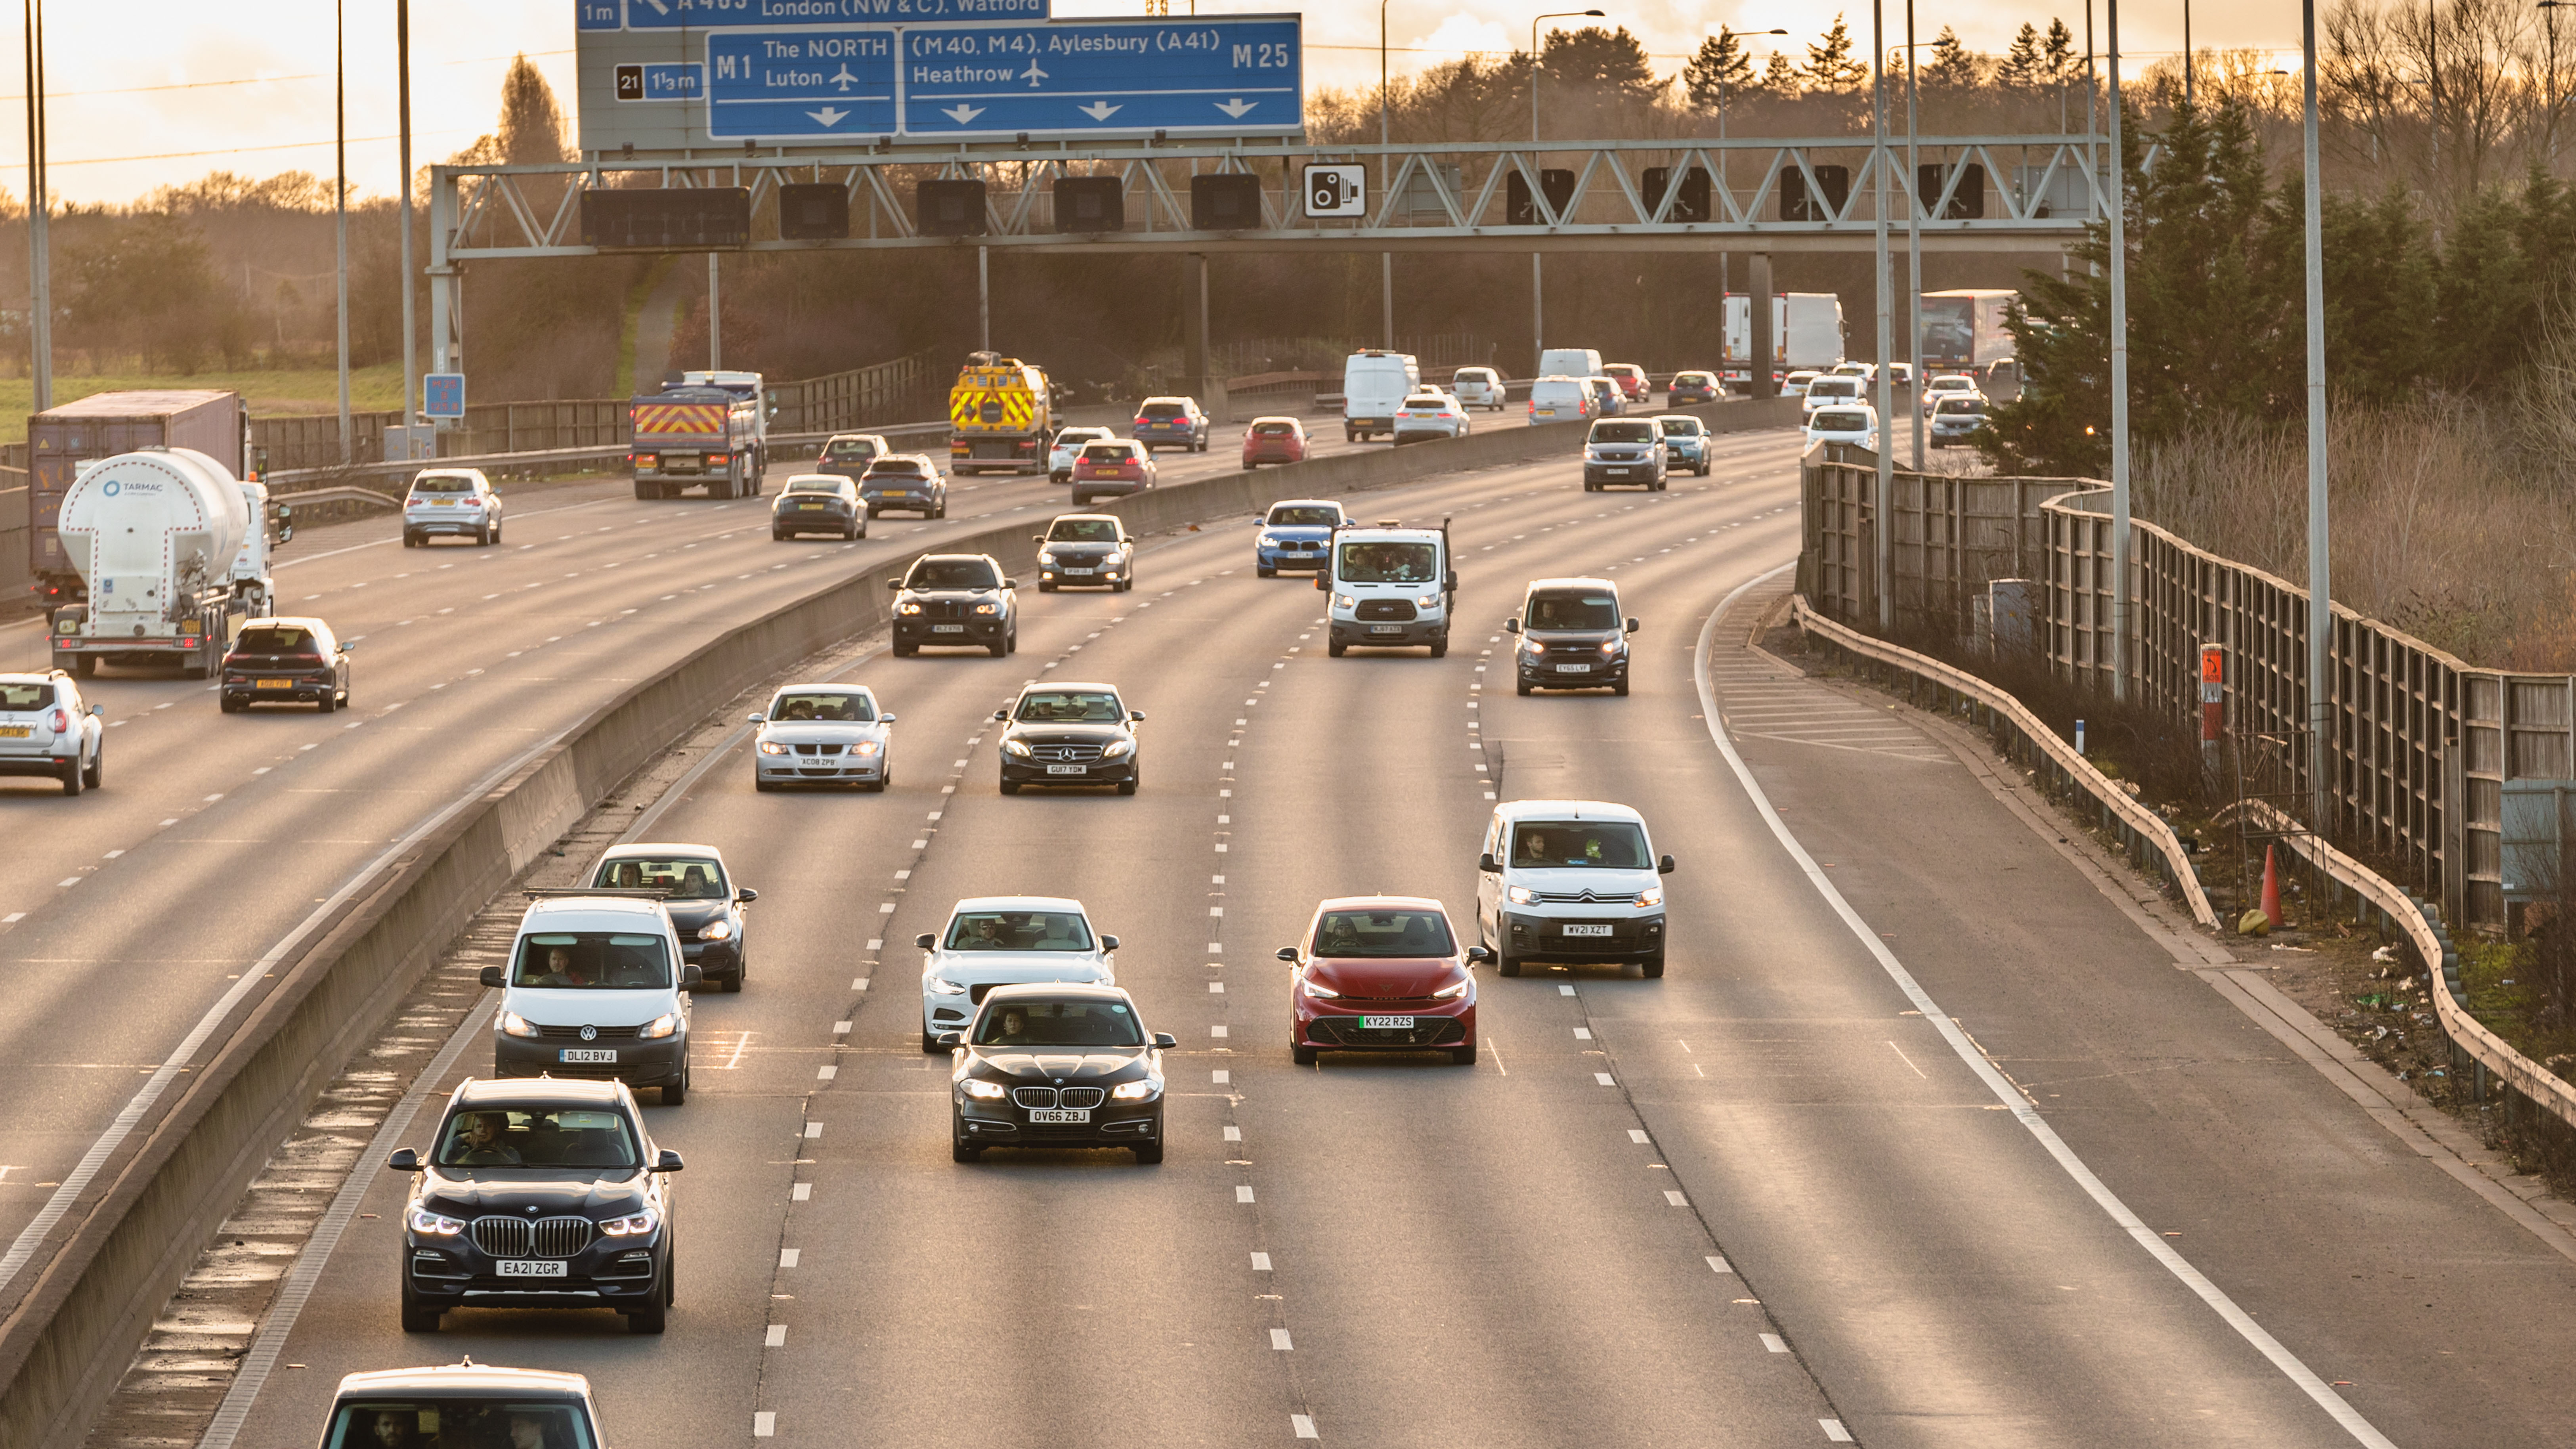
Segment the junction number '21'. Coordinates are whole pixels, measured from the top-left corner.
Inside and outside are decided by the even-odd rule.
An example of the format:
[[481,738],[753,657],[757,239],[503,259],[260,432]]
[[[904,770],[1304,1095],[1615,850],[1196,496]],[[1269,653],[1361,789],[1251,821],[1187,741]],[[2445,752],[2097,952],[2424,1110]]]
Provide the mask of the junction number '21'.
[[1260,43],[1256,44],[1239,44],[1233,47],[1233,68],[1291,68],[1293,64],[1291,47],[1283,43]]

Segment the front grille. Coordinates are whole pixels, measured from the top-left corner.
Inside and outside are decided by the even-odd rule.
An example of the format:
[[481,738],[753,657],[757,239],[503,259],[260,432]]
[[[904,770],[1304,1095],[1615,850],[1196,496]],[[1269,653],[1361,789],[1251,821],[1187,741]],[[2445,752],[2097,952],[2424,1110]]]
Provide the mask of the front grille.
[[970,1001],[979,1006],[987,994],[997,986],[1011,983],[981,983],[971,985],[969,989]]
[[1097,1108],[1102,1105],[1106,1095],[1104,1089],[1096,1087],[1062,1088],[1059,1094],[1059,1104],[1065,1108],[1084,1109]]
[[1365,621],[1410,621],[1417,617],[1416,606],[1408,600],[1373,599],[1359,602],[1355,610],[1355,618]]
[[1035,1109],[1049,1109],[1058,1106],[1058,1090],[1051,1087],[1022,1087],[1014,1089],[1012,1096],[1015,1103],[1022,1108]]
[[1362,1028],[1357,1017],[1328,1017],[1317,1018],[1310,1029],[1310,1036],[1321,1035],[1345,1045],[1360,1046],[1436,1046],[1459,1040],[1464,1034],[1460,1021],[1450,1017],[1418,1017],[1414,1028],[1401,1030]]
[[[603,1041],[636,1039],[640,1031],[639,1025],[601,1026],[590,1028],[594,1039]],[[538,1030],[542,1039],[563,1040],[582,1040],[583,1026],[570,1026],[539,1025]]]
[[1032,745],[1029,758],[1033,760],[1060,763],[1095,763],[1102,758],[1105,747],[1099,744]]
[[471,1233],[477,1246],[493,1258],[571,1258],[589,1247],[595,1225],[584,1217],[559,1216],[529,1220],[486,1215],[471,1222]]
[[963,600],[923,600],[918,602],[920,613],[912,617],[941,620],[957,620],[966,618],[968,606]]
[[795,753],[808,756],[819,755],[836,755],[842,753],[844,747],[840,744],[807,744],[801,743],[794,746]]
[[1633,904],[1636,898],[1635,892],[1619,892],[1597,893],[1588,888],[1574,892],[1538,892],[1538,900],[1544,903],[1584,903]]

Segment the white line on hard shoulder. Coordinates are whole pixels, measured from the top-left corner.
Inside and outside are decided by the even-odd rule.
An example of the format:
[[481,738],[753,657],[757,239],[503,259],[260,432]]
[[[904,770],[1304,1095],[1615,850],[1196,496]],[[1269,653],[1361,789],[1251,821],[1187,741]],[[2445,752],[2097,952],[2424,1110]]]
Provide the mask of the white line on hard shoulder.
[[[2088,1167],[2041,1114],[1984,1056],[1846,899],[1782,819],[1715,717],[1719,714],[1708,662],[1720,620],[1743,594],[1794,566],[1785,564],[1741,583],[1713,609],[1702,629],[1694,661],[1695,680],[1709,734],[1771,833],[1827,904],[1913,1006],[2002,1105],[2094,1203],[2155,1261],[2193,1292],[2355,1440],[2374,1449],[2396,1449],[2392,1442],[2138,1216]],[[1846,1443],[1850,1437],[1836,1420],[1824,1420],[1830,1438]]]

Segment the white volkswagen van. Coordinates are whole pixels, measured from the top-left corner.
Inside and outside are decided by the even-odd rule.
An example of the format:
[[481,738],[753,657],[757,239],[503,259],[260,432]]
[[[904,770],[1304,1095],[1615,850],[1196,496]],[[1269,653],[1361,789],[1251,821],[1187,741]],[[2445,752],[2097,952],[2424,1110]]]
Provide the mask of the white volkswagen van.
[[505,966],[483,967],[481,983],[506,992],[493,1023],[496,1077],[551,1076],[619,1080],[636,1089],[658,1087],[663,1105],[682,1105],[689,1084],[690,989],[700,983],[699,967],[688,965],[670,916],[654,892],[557,893],[534,900],[524,915]]

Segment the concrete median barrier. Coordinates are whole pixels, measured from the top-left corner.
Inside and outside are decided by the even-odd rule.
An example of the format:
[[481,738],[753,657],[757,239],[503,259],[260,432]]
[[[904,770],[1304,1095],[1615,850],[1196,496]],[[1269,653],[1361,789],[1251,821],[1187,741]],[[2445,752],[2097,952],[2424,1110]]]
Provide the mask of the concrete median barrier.
[[[325,927],[275,966],[276,985],[229,1020],[159,1117],[133,1132],[41,1249],[35,1281],[0,1321],[0,1444],[36,1449],[76,1447],[185,1271],[322,1087],[369,1040],[404,994],[486,902],[588,811],[709,713],[768,676],[841,640],[882,625],[905,558],[876,566],[727,632],[605,703],[385,864]],[[1357,453],[1157,490],[1110,505],[1141,533],[1242,517],[1282,498],[1339,494],[1409,482],[1447,472],[1573,455],[1581,428],[1501,429],[1458,440]],[[957,539],[942,551],[986,552],[1022,573],[1035,564],[1030,522],[1022,519]],[[1794,399],[1688,409],[1723,434],[1796,423]]]

